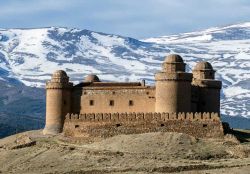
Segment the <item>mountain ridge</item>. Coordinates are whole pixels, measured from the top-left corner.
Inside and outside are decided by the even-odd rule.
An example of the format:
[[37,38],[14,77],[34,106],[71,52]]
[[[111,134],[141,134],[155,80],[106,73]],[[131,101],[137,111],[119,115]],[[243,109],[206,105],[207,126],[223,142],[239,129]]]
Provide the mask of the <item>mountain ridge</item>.
[[[154,84],[154,73],[160,70],[165,56],[172,53],[176,53],[181,55],[187,64],[187,70],[189,73],[198,61],[210,61],[216,71],[216,79],[222,80],[223,86],[221,97],[221,113],[225,116],[238,116],[250,118],[250,106],[246,104],[250,102],[250,27],[250,22],[237,24],[224,27],[215,27],[205,30],[200,31],[138,40],[133,38],[82,29],[73,29],[65,27],[50,27],[30,29],[0,29],[0,81],[8,86],[25,86],[32,89],[33,96],[27,97],[41,102],[41,98],[36,96],[36,88],[43,88],[46,81],[50,79],[53,72],[58,69],[66,70],[71,80],[76,84],[82,81],[87,74],[94,73],[98,75],[101,80],[108,81],[138,81],[144,79],[150,85]],[[1,101],[5,100],[2,93],[0,96]],[[40,118],[44,117],[44,112],[40,112]],[[30,111],[28,114],[33,115],[34,111]]]

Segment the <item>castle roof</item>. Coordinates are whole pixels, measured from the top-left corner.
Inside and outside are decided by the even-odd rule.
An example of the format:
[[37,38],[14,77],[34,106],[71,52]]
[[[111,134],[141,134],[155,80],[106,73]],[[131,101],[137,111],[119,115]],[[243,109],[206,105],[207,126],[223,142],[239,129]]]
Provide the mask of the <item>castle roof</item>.
[[208,62],[202,61],[204,62],[200,62],[196,64],[193,70],[195,71],[206,70],[213,70],[213,69],[212,65]]
[[181,56],[177,54],[172,54],[168,55],[165,59],[164,62],[169,63],[184,63],[184,62]]
[[87,75],[84,81],[87,82],[100,82],[100,81],[97,75],[93,74],[89,74],[91,75]]
[[58,70],[53,73],[53,77],[57,78],[64,77],[68,77],[66,72],[62,70]]
[[51,82],[62,83],[68,83],[69,81],[69,77],[68,77],[66,72],[62,70],[58,70],[54,72],[52,76]]

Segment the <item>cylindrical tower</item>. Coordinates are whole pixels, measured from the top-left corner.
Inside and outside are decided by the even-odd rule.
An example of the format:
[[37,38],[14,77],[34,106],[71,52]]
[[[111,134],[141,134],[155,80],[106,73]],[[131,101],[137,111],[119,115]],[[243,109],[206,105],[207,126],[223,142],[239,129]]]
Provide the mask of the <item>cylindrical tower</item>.
[[221,81],[215,80],[214,79],[215,72],[213,69],[212,65],[208,62],[201,62],[197,63],[192,72],[193,72],[193,78],[192,83],[193,87],[197,88],[198,95],[197,112],[220,112],[220,92],[222,84]]
[[100,80],[97,75],[93,74],[90,74],[86,76],[84,80],[84,82],[90,82],[91,83],[96,82],[100,82]]
[[170,113],[175,112],[190,112],[191,110],[191,88],[192,74],[190,73],[186,73],[185,70],[185,64],[181,56],[174,54],[173,54],[166,57],[164,62],[163,63],[162,67],[162,71],[155,74],[156,86],[156,97],[155,112],[166,112]]
[[46,83],[46,123],[45,127],[43,131],[44,134],[57,134],[62,132],[65,115],[71,111],[71,91],[73,84],[69,82],[69,78],[66,73],[65,71],[59,70],[52,75],[52,79]]

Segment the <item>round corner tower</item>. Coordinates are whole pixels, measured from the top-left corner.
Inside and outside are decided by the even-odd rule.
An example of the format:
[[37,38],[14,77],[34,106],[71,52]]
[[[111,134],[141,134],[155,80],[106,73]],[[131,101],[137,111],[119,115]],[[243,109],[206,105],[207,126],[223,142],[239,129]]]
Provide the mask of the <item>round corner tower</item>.
[[193,70],[193,75],[192,86],[198,88],[198,95],[197,112],[220,112],[220,92],[222,85],[221,81],[215,80],[215,71],[212,66],[209,62],[200,62],[195,65],[195,66]]
[[166,112],[170,113],[177,112],[190,112],[191,110],[191,88],[192,74],[190,73],[186,73],[185,70],[185,64],[181,56],[174,54],[170,54],[172,55],[167,56],[164,61],[162,65],[162,71],[155,74],[156,86],[156,97],[155,112]]
[[52,79],[46,83],[46,123],[45,127],[43,131],[44,134],[57,134],[62,132],[65,116],[68,112],[69,114],[71,110],[71,91],[73,84],[69,82],[69,78],[66,73],[66,72],[62,70],[58,70],[52,75]]

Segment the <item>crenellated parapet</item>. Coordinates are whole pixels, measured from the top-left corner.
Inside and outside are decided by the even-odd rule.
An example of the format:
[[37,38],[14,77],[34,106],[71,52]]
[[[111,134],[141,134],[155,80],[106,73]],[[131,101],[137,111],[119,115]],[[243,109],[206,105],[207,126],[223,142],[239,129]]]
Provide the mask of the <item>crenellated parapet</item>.
[[220,114],[211,112],[213,113],[206,112],[202,113],[198,112],[194,112],[183,113],[185,112],[179,113],[161,113],[153,112],[155,113],[149,112],[151,113],[97,113],[77,114],[73,114],[68,113],[66,116],[66,121],[74,120],[77,121],[97,121],[101,122],[116,121],[124,122],[129,121],[159,121],[178,120],[201,121],[207,121],[220,122]]
[[147,113],[99,113],[77,114],[67,114],[65,120],[63,131],[65,136],[76,137],[110,137],[115,135],[124,134],[132,134],[152,132],[174,132],[185,133],[197,137],[201,138],[208,137],[223,137],[224,133],[223,126],[220,120],[220,117],[218,113],[201,113],[197,112],[181,113],[164,113],[151,112]]

